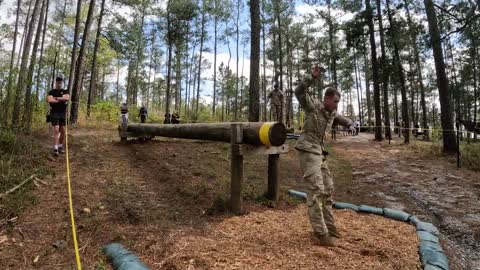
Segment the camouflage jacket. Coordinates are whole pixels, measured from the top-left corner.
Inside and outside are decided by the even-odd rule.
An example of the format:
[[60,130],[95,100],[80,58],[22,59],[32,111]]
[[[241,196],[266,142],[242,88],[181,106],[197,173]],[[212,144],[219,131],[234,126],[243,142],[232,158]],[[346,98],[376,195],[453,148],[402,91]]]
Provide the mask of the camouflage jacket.
[[271,91],[268,96],[271,100],[271,105],[282,105],[283,99],[284,96],[282,91],[278,90],[279,91]]
[[307,78],[300,83],[295,90],[295,95],[299,102],[301,107],[305,112],[306,116],[304,122],[303,132],[297,142],[295,148],[301,150],[322,155],[323,141],[326,133],[330,131],[334,120],[336,120],[339,124],[347,127],[352,125],[352,121],[340,115],[337,115],[337,111],[330,112],[325,109],[323,103],[317,100],[314,100],[307,91],[314,80],[311,78]]

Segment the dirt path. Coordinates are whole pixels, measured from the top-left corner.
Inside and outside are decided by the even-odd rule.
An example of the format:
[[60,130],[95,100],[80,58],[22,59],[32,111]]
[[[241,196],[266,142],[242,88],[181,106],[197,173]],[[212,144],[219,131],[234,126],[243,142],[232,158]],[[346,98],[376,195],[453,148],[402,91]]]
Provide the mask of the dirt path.
[[[85,269],[110,269],[101,252],[102,246],[113,241],[121,242],[138,254],[147,262],[158,262],[173,252],[177,241],[176,235],[194,235],[232,216],[226,214],[215,215],[225,210],[227,198],[225,194],[229,194],[229,148],[227,144],[219,143],[164,139],[159,138],[148,143],[135,142],[124,145],[119,143],[118,135],[114,130],[78,129],[71,132],[71,160],[74,204],[82,259]],[[406,210],[438,225],[444,235],[445,243],[455,259],[452,269],[480,269],[479,247],[480,235],[479,210],[480,180],[478,174],[465,170],[456,171],[455,165],[439,159],[426,159],[410,155],[406,148],[395,142],[393,146],[371,142],[369,136],[363,135],[358,137],[341,137],[334,145],[338,158],[349,158],[353,168],[355,182],[350,181],[349,163],[343,168],[338,160],[334,174],[338,179],[337,200]],[[51,166],[55,168],[56,175],[49,179],[43,179],[49,185],[36,188],[34,192],[38,199],[37,204],[29,208],[5,228],[0,227],[0,259],[3,269],[73,269],[75,264],[72,247],[65,179],[65,169],[62,161],[52,162]],[[246,212],[260,212],[270,210],[271,204],[262,200],[261,195],[266,189],[266,158],[245,159],[243,194]],[[287,188],[295,187],[301,175],[295,151],[282,156],[280,162],[283,197],[275,209],[290,211],[295,204],[286,193]],[[49,138],[40,138],[46,142]]]
[[397,140],[388,146],[388,142],[378,143],[373,142],[373,135],[366,134],[354,137],[341,137],[334,144],[337,153],[351,161],[354,180],[354,184],[343,196],[355,203],[367,203],[382,207],[388,207],[405,210],[433,223],[438,226],[441,231],[447,251],[452,256],[452,269],[480,270],[480,173],[464,169],[457,169],[456,164],[440,157],[426,157],[425,153],[421,153],[409,150]]

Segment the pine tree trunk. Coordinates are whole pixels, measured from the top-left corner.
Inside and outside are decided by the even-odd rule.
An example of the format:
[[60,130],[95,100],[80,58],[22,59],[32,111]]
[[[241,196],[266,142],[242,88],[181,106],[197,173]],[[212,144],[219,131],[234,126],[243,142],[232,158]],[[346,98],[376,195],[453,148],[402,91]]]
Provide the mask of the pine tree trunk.
[[38,49],[40,42],[42,31],[42,29],[44,22],[45,13],[47,5],[46,0],[42,0],[42,7],[40,11],[40,17],[38,21],[36,33],[33,46],[32,53],[30,60],[30,64],[27,76],[27,82],[25,96],[24,110],[22,122],[24,123],[22,125],[25,132],[29,133],[31,129],[32,117],[33,113],[32,98],[32,93],[33,75],[36,64],[36,60]]
[[[173,41],[170,17],[170,11],[167,11],[167,29],[168,51],[167,72],[167,86],[165,100],[165,113],[166,115],[170,113],[170,95],[171,75],[171,67],[172,57]],[[168,4],[167,5],[167,9],[169,9]]]
[[239,26],[240,10],[240,6],[241,0],[237,0],[237,7],[236,28],[236,51],[237,55],[236,60],[236,85],[235,96],[234,101],[235,99],[234,110],[234,121],[238,120],[238,98],[237,98],[239,94]]
[[[216,100],[217,84],[217,80],[216,76],[217,72],[217,35],[218,21],[218,17],[219,16],[215,15],[214,20],[214,65],[213,84],[213,99],[212,110],[212,114],[215,119],[216,113]],[[213,8],[217,9],[217,0],[214,1],[215,7]]]
[[16,65],[18,68],[21,63],[20,62],[22,58],[21,56],[23,55],[24,45],[25,39],[28,33],[29,27],[29,21],[31,13],[32,5],[33,4],[37,2],[34,0],[30,0],[28,3],[28,10],[25,18],[25,22],[22,36],[20,44],[19,52]]
[[384,108],[383,110],[384,114],[385,134],[385,138],[391,138],[390,118],[389,109],[389,97],[388,93],[389,79],[389,75],[386,51],[385,48],[385,39],[384,34],[383,21],[381,9],[381,0],[376,0],[377,10],[377,15],[379,23],[381,51],[382,55],[381,59],[382,73],[382,77],[383,99],[383,104]]
[[22,97],[24,93],[26,85],[28,84],[27,73],[28,72],[27,68],[29,60],[30,49],[31,47],[35,24],[39,15],[40,11],[40,5],[42,2],[42,0],[35,0],[35,5],[33,10],[32,17],[29,23],[28,32],[25,39],[25,45],[22,53],[21,64],[15,94],[13,111],[12,120],[12,128],[17,130],[19,122],[19,118],[21,114],[21,103]]
[[[282,33],[280,17],[280,7],[277,6],[277,10],[276,14],[278,26],[278,48],[279,54],[278,58],[279,68],[279,73],[278,75],[280,80],[279,84],[279,88],[281,92],[285,92],[283,90],[283,61],[282,40]],[[284,103],[282,100],[281,109],[280,118],[279,122],[283,123],[284,107]]]
[[396,73],[398,74],[401,88],[402,104],[402,119],[403,123],[402,127],[407,129],[404,133],[405,137],[404,138],[404,144],[408,144],[410,140],[410,122],[408,110],[408,105],[406,85],[404,73],[401,63],[400,55],[395,34],[395,26],[390,9],[390,4],[389,0],[386,0],[387,9],[390,26],[393,29],[389,32],[391,33],[391,38],[393,42],[394,56],[394,65],[396,68]]
[[11,101],[10,101],[12,93],[12,82],[15,78],[14,73],[14,63],[16,47],[18,32],[18,27],[21,8],[22,0],[17,0],[17,7],[15,24],[14,37],[11,56],[10,60],[8,78],[6,89],[6,97],[3,103],[3,125],[6,126],[8,125],[9,112],[10,106]]
[[267,83],[266,76],[266,43],[265,22],[265,17],[264,19],[263,14],[265,11],[265,4],[263,0],[262,3],[262,12],[263,10],[262,17],[262,35],[263,43],[262,41],[263,48],[262,52],[263,58],[263,73],[262,82],[263,102],[263,115],[262,119],[263,121],[267,121],[267,100],[266,87]]
[[372,62],[372,76],[374,87],[374,94],[375,116],[375,140],[382,141],[383,139],[381,128],[382,123],[381,118],[380,90],[378,78],[379,78],[378,73],[378,66],[376,53],[375,34],[374,29],[372,9],[370,4],[370,0],[365,0],[367,12],[367,21],[369,29],[370,41],[371,54]]
[[97,55],[99,44],[100,39],[101,31],[102,20],[104,12],[105,0],[102,0],[99,17],[98,20],[97,30],[94,48],[93,54],[93,58],[91,70],[91,76],[89,89],[88,93],[87,110],[87,117],[90,117],[90,107],[94,102],[93,98],[92,98],[94,91],[95,93],[96,79],[96,71]]
[[82,0],[77,0],[77,5],[76,16],[74,34],[74,38],[72,52],[71,58],[69,76],[67,89],[71,96],[72,94],[73,81],[75,72],[77,56],[77,51],[78,43],[80,32],[81,14],[81,10]]
[[[477,81],[478,79],[477,74],[477,58],[476,60],[477,55],[477,51],[476,40],[472,33],[471,39],[472,45],[471,51],[473,63],[472,62],[473,67],[473,71],[474,89],[474,97],[473,101],[474,103],[473,118],[473,122],[477,123],[477,102],[478,98],[477,93],[478,88]],[[474,136],[475,140],[477,138],[477,134],[475,132]]]
[[360,123],[364,123],[363,120],[362,99],[362,94],[361,83],[359,83],[357,67],[357,57],[355,45],[354,45],[353,49],[354,55],[354,64],[355,80],[357,91],[357,97],[359,112],[359,117]]
[[364,58],[364,62],[365,82],[366,93],[367,105],[367,114],[368,126],[372,125],[372,124],[371,115],[372,117],[371,108],[371,99],[369,75],[368,71],[369,69],[367,54],[367,48],[365,42],[364,45],[364,49],[363,54]]
[[261,26],[260,15],[260,5],[259,0],[250,0],[251,28],[251,34],[250,73],[249,98],[249,109],[248,120],[251,122],[257,122],[260,120],[259,107],[259,82],[260,48],[260,30]]
[[[48,16],[50,0],[47,0],[45,15],[44,17],[45,17],[43,24],[42,43],[41,42],[40,54],[39,63],[37,68],[36,83],[36,91],[35,108],[37,107],[39,98],[40,98],[40,91],[41,77],[41,73],[43,65],[43,54],[44,50],[45,38],[47,27]],[[49,92],[46,90],[45,88],[45,92]]]
[[[205,29],[206,20],[205,19],[205,11],[206,13],[205,7],[202,12],[202,17],[201,21],[202,29],[201,27],[200,46],[198,67],[197,86],[196,107],[195,109],[196,117],[198,117],[199,107],[200,89],[201,77],[202,57],[203,47],[204,43]],[[238,66],[238,58],[237,60],[237,68]]]
[[427,113],[425,95],[425,88],[423,82],[422,69],[419,52],[417,44],[417,36],[413,28],[413,23],[411,18],[409,6],[407,0],[404,0],[404,4],[406,9],[407,15],[407,20],[408,22],[411,35],[412,42],[412,46],[414,51],[414,55],[417,68],[417,73],[420,89],[421,98],[422,116],[422,126],[423,130],[428,128],[427,121]]
[[328,14],[327,22],[328,26],[329,45],[330,47],[330,59],[331,71],[333,76],[334,88],[338,88],[337,70],[336,63],[336,48],[334,42],[334,37],[335,33],[331,15],[331,11],[332,5],[331,0],[327,0]]
[[75,78],[73,84],[72,94],[71,99],[72,105],[71,103],[70,121],[72,124],[76,124],[78,119],[78,115],[80,99],[83,84],[85,55],[87,49],[87,45],[89,41],[89,32],[95,8],[95,0],[91,0],[85,24],[84,33],[82,39],[82,43],[80,48],[75,70]]
[[430,39],[433,49],[437,79],[437,86],[439,90],[439,94],[441,109],[441,118],[443,133],[443,150],[447,153],[452,153],[456,152],[456,137],[453,128],[453,122],[452,113],[450,109],[448,85],[448,80],[446,76],[444,60],[442,49],[439,29],[433,3],[433,0],[424,0],[429,27]]

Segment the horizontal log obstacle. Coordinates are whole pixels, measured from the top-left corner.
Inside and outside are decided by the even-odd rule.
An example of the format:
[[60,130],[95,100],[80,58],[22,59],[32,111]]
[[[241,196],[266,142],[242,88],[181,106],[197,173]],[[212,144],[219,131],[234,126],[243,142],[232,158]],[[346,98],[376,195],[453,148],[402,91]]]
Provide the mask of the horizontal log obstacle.
[[268,155],[268,186],[266,197],[273,201],[278,201],[279,197],[279,158],[280,154],[289,152],[288,145],[284,144],[286,140],[287,134],[285,126],[281,123],[275,122],[234,122],[230,123],[207,123],[185,124],[153,124],[123,123],[119,127],[119,134],[122,142],[126,142],[128,137],[145,138],[152,138],[156,136],[187,139],[202,140],[226,142],[231,144],[231,173],[230,206],[233,213],[240,214],[243,212],[242,205],[243,161],[244,156],[255,155]]
[[285,142],[286,138],[286,129],[283,124],[275,122],[240,122],[238,123],[207,123],[185,124],[149,124],[129,123],[124,128],[120,127],[120,138],[135,137],[148,137],[150,138],[155,136],[190,139],[215,141],[226,142],[231,142],[231,124],[242,124],[243,134],[243,143],[254,145],[279,146]]

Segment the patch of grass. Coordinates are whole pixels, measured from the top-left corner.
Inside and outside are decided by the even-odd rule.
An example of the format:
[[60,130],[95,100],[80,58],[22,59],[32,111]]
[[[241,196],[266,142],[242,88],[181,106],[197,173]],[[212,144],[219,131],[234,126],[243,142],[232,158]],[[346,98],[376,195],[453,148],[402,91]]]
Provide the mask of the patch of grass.
[[[460,142],[460,160],[462,165],[468,168],[476,171],[480,170],[480,143],[468,143],[465,141]],[[448,155],[448,156],[443,153],[443,146],[442,141],[435,141],[431,142],[421,141],[412,141],[409,148],[417,153],[421,153],[426,156],[433,156],[444,157],[453,159],[456,158],[456,155]]]
[[352,172],[352,167],[350,161],[341,157],[337,155],[333,149],[327,146],[327,150],[329,154],[327,158],[327,163],[332,174],[336,193],[343,193],[352,187],[352,179],[353,181]]
[[465,166],[473,170],[479,171],[480,169],[480,143],[472,143],[468,144],[466,143],[462,143],[460,147],[461,159],[461,163]]
[[121,180],[117,179],[106,191],[107,195],[107,203],[111,206],[109,206],[116,214],[116,218],[121,222],[132,224],[137,224],[142,221],[143,217],[143,210],[140,204],[137,203],[139,198],[141,198],[140,191],[137,190],[134,185],[130,184],[126,181],[122,179]]
[[[17,185],[29,177],[35,174],[40,180],[46,176],[53,174],[53,170],[48,166],[47,159],[48,154],[47,149],[43,148],[33,137],[14,133],[10,131],[0,130],[0,193],[4,193]],[[0,218],[8,218],[13,217],[25,210],[25,208],[37,202],[37,198],[29,192],[33,185],[31,181],[16,191],[4,197],[0,203]]]
[[207,209],[206,210],[206,214],[211,215],[219,214],[224,213],[227,211],[228,207],[228,201],[223,194],[217,194],[211,206]]

